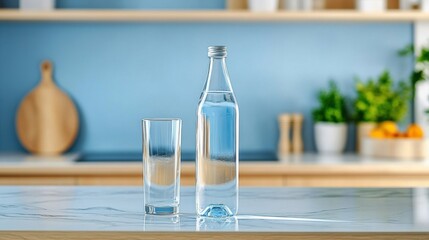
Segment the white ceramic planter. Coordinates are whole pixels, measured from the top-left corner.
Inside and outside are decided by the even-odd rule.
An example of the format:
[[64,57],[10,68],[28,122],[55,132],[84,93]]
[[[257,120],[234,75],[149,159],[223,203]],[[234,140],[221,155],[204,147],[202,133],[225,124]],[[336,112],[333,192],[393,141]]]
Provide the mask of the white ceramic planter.
[[55,7],[55,0],[20,0],[19,5],[20,9],[23,10],[41,10],[46,11],[53,10]]
[[345,148],[347,140],[347,123],[335,123],[319,122],[315,124],[315,139],[316,145],[318,152],[324,154],[328,153],[333,154],[337,154],[343,152]]
[[386,0],[356,0],[356,7],[359,11],[366,12],[376,12],[385,11],[386,9]]
[[255,12],[273,12],[278,10],[279,0],[248,0],[248,4],[250,11]]

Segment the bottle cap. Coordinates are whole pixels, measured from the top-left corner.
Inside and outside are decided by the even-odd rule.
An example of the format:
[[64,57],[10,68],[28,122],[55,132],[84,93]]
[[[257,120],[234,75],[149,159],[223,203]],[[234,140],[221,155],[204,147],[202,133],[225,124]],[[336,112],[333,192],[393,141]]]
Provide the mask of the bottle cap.
[[225,46],[209,46],[208,49],[208,56],[211,57],[226,57],[227,55],[227,50]]

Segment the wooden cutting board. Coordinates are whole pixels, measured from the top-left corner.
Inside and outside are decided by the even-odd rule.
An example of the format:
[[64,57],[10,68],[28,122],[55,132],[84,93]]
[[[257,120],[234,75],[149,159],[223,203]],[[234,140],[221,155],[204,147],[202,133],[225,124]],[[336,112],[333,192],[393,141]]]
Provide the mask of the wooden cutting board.
[[52,64],[48,61],[44,61],[41,66],[42,78],[38,86],[31,91],[22,101],[17,112],[16,121],[16,127],[19,139],[24,147],[29,151],[36,154],[51,155],[59,154],[70,148],[77,136],[79,125],[78,113],[71,99],[54,84],[52,77]]

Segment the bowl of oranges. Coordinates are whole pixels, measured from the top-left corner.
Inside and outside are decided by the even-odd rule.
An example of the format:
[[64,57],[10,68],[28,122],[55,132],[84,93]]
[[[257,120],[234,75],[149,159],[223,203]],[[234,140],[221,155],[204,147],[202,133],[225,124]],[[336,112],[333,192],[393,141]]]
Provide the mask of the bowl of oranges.
[[373,157],[399,159],[407,160],[418,159],[425,159],[429,157],[429,140],[425,138],[423,129],[417,124],[411,124],[406,127],[405,131],[401,131],[396,123],[391,121],[386,121],[379,124],[371,130],[368,136],[364,137],[362,144],[362,155]]

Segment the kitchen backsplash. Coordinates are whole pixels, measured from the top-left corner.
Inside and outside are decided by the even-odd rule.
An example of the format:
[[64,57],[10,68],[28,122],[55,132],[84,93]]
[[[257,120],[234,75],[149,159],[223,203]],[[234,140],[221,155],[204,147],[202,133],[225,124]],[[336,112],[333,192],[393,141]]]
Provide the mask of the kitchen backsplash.
[[[356,75],[365,78],[379,75],[383,69],[389,69],[396,80],[407,78],[413,66],[411,57],[406,59],[397,57],[397,50],[412,42],[412,25],[404,23],[187,23],[23,23],[0,22],[0,151],[22,151],[15,132],[15,114],[20,101],[40,80],[39,65],[43,59],[51,59],[55,67],[54,77],[56,81],[74,100],[79,109],[81,117],[81,129],[77,143],[72,150],[87,151],[139,151],[141,147],[141,132],[140,119],[144,117],[179,117],[183,119],[183,151],[193,151],[195,147],[196,107],[205,80],[208,63],[207,46],[216,44],[227,45],[229,54],[228,63],[231,79],[240,107],[240,146],[243,151],[276,151],[278,136],[277,115],[283,112],[301,112],[305,115],[304,134],[305,150],[314,151],[313,126],[310,116],[311,109],[317,105],[316,92],[331,79],[338,81],[340,87],[350,96],[353,92],[353,80]],[[349,142],[349,150],[353,143]]]

